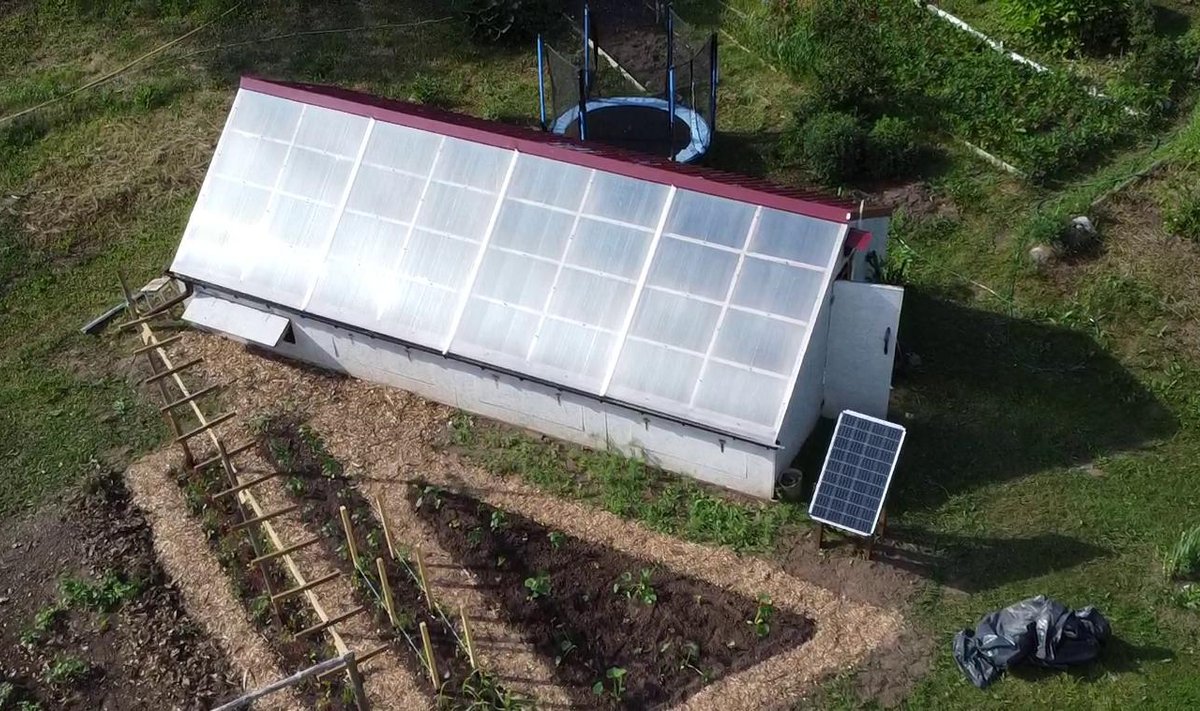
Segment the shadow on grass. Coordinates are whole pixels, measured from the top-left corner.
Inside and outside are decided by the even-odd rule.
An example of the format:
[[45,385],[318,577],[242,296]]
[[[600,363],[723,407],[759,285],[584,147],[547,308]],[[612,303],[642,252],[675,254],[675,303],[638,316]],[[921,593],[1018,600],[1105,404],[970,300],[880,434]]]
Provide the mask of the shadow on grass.
[[[1099,658],[1090,664],[1068,668],[1065,672],[1078,681],[1090,683],[1109,679],[1111,674],[1118,673],[1138,672],[1146,663],[1158,663],[1172,661],[1176,657],[1172,650],[1154,645],[1135,646],[1118,637],[1113,637],[1107,641],[1101,651]],[[1029,666],[1019,666],[1010,670],[1009,674],[1023,681],[1034,682],[1049,680],[1061,675],[1065,671]]]
[[1142,447],[1173,434],[1179,427],[1174,417],[1126,368],[1089,336],[1081,332],[968,308],[911,288],[906,295],[901,331],[902,348],[920,355],[921,367],[898,378],[891,418],[909,429],[893,488],[892,503],[899,509],[930,509],[955,495],[1042,471],[1083,465],[1105,456]]
[[[971,593],[1042,576],[1108,555],[1109,550],[1085,540],[1028,526],[1031,535],[1002,537],[937,532],[914,522],[906,514],[938,510],[955,497],[1043,472],[1079,467],[1077,471],[1049,481],[1041,490],[1027,492],[1041,501],[1014,509],[1013,516],[1052,517],[1056,498],[1070,509],[1069,493],[1090,485],[1097,471],[1085,466],[1105,456],[1135,450],[1172,435],[1179,426],[1174,417],[1126,368],[1085,333],[966,307],[911,287],[906,294],[900,334],[904,352],[920,354],[920,367],[897,374],[890,418],[909,430],[887,502],[894,524],[888,527],[885,544],[876,548],[882,561]],[[810,496],[832,433],[832,422],[823,421],[798,458]],[[972,512],[966,504],[953,507],[970,530]]]
[[885,541],[873,549],[877,560],[924,577],[937,579],[949,587],[969,593],[976,593],[1070,568],[1110,554],[1107,548],[1054,532],[1022,537],[961,536],[934,532],[905,526],[887,528]]

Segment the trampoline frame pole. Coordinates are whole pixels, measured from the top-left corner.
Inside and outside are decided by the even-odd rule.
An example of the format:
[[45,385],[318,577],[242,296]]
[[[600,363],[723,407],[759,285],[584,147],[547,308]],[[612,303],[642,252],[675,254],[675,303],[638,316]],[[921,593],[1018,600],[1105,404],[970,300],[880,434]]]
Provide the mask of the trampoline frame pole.
[[586,126],[587,104],[588,100],[586,94],[586,70],[580,70],[579,77],[580,92],[579,105],[579,138],[582,142],[586,140]]
[[719,75],[718,70],[718,34],[714,32],[711,36],[710,43],[710,94],[709,98],[710,126],[710,136],[715,135],[717,124],[717,95],[718,79]]
[[674,160],[676,153],[674,146],[675,108],[676,94],[674,56],[674,25],[673,20],[674,16],[672,4],[668,2],[667,7],[667,95],[668,110],[667,141],[670,159]]
[[589,3],[585,0],[583,7],[583,25],[582,29],[583,47],[583,79],[582,89],[585,101],[590,90],[591,82],[591,69],[589,60],[592,42],[591,39],[591,20]]
[[540,33],[537,37],[536,47],[538,78],[538,87],[540,124],[543,131],[547,130],[547,124],[545,100],[545,92],[544,51],[544,44],[542,35]]

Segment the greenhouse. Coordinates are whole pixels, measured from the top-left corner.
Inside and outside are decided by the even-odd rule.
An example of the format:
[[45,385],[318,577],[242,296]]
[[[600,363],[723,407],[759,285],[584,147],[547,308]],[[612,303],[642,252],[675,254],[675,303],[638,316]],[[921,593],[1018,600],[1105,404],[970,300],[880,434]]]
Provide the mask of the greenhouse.
[[299,360],[410,390],[440,402],[586,445],[615,447],[671,470],[757,495],[771,496],[777,472],[787,467],[821,415],[834,416],[844,408],[885,416],[901,290],[872,284],[869,253],[884,256],[888,216],[836,197],[780,189],[754,180],[577,142],[567,138],[331,88],[244,79],[170,271],[195,289],[185,317],[194,324]]

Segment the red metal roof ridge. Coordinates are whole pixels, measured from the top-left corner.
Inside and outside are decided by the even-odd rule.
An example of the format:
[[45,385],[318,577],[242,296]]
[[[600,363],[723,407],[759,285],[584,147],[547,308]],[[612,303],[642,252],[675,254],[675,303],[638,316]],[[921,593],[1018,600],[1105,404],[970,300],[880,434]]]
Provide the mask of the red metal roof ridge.
[[585,142],[526,127],[497,122],[333,86],[277,81],[248,76],[241,78],[241,88],[260,93],[462,139],[658,183],[845,224],[855,219],[890,215],[890,208],[864,207],[861,202],[805,188],[791,188],[760,179],[711,168],[678,163],[592,142]]

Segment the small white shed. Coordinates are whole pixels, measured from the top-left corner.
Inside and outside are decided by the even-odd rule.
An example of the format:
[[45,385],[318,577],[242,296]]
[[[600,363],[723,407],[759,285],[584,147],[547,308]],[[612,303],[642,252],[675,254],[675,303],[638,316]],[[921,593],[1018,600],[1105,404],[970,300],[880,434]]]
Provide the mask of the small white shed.
[[834,417],[842,408],[885,417],[902,290],[866,283],[868,251],[885,252],[888,217],[837,197],[788,191],[754,180],[600,147],[533,131],[335,89],[246,78],[240,88],[170,272],[196,290],[184,316],[194,324],[299,360],[408,390],[456,407],[585,445],[617,448],[676,472],[758,496],[771,497],[777,473],[788,466],[822,414]]

